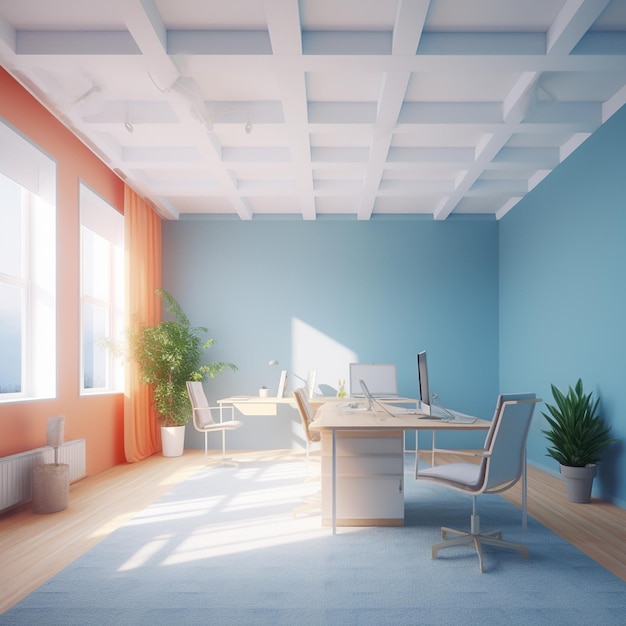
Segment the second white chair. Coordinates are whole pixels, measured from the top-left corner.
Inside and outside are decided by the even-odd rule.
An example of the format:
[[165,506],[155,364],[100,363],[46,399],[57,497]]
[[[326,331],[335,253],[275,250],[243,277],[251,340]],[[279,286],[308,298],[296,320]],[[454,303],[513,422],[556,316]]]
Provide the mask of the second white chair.
[[308,399],[306,388],[294,389],[294,394],[305,437],[306,451],[307,462],[309,458],[310,448],[312,443],[316,443],[320,441],[321,437],[319,432],[312,432],[310,429],[310,424],[313,420],[314,414]]
[[[225,449],[226,451],[225,438],[225,434],[227,430],[234,430],[239,428],[242,424],[241,422],[233,419],[234,415],[234,406],[225,407],[222,409],[219,407],[210,407],[202,386],[202,382],[198,381],[186,381],[187,389],[191,403],[193,412],[193,424],[196,430],[204,433],[204,445],[205,457],[208,457],[208,433],[211,432],[221,431],[222,437],[222,455],[221,460],[226,462]],[[218,410],[231,409],[231,419],[227,421],[214,421],[212,411],[214,409]]]
[[[312,443],[316,443],[320,441],[321,437],[319,432],[314,432],[310,430],[310,424],[313,420],[314,415],[308,399],[307,392],[305,388],[293,390],[305,437],[306,451],[306,461],[309,462],[310,456],[310,448]],[[300,513],[307,513],[321,511],[321,494],[319,489],[314,493],[304,497],[305,503],[294,508],[292,513],[295,516]],[[320,481],[320,472],[318,468],[312,478],[314,481]]]

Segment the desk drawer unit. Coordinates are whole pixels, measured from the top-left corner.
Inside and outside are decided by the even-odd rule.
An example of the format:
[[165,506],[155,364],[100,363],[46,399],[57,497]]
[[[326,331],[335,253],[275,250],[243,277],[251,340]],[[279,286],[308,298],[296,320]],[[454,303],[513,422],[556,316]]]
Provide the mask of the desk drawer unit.
[[[338,431],[336,435],[336,459],[337,463],[336,522],[338,526],[402,526],[404,521],[404,475],[403,436],[402,432]],[[332,433],[322,432],[322,524],[330,527],[332,520]]]

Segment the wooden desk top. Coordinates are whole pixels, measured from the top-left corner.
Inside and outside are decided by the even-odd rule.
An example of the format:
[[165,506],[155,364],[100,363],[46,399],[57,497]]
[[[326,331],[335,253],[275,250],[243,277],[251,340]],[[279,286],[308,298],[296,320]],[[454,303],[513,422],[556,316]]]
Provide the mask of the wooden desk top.
[[217,404],[233,404],[235,405],[242,404],[295,404],[296,400],[293,396],[280,398],[271,396],[245,396],[233,396],[217,400]]
[[[488,430],[492,422],[478,418],[472,423],[457,421],[446,421],[439,419],[434,419],[424,414],[403,414],[391,416],[381,409],[374,411],[368,411],[361,408],[351,409],[335,402],[325,404],[318,409],[310,428],[315,431],[332,430]],[[399,407],[398,411],[403,411]]]
[[[287,396],[280,398],[273,396],[250,396],[243,395],[239,396],[231,396],[217,400],[217,404],[239,404],[243,403],[258,404],[295,404],[297,400],[292,396]],[[320,407],[324,404],[329,403],[363,402],[363,398],[349,398],[351,397],[340,398],[333,396],[314,396],[308,400],[312,406]],[[418,400],[411,398],[399,397],[392,400],[382,400],[380,401],[407,404],[414,404]]]

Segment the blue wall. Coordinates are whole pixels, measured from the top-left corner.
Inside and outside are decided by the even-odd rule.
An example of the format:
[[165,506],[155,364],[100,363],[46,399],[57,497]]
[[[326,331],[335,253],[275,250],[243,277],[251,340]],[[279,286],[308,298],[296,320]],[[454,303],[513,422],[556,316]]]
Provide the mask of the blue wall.
[[[266,385],[275,393],[281,368],[289,370],[292,388],[302,385],[309,369],[317,370],[318,389],[329,395],[336,391],[338,378],[347,378],[350,361],[397,363],[400,394],[417,397],[416,353],[425,348],[428,352],[431,388],[445,404],[462,411],[491,417],[498,388],[498,319],[497,222],[493,220],[374,220],[367,222],[343,220],[257,220],[246,222],[210,219],[185,219],[163,224],[163,285],[179,300],[194,325],[206,326],[217,342],[208,354],[211,360],[233,361],[240,369],[208,381],[205,388],[210,401],[233,394],[257,395],[259,386]],[[227,435],[229,449],[289,448],[303,443],[297,413],[289,407],[280,407],[277,417],[242,417],[244,427]],[[201,436],[188,427],[186,447],[200,447]],[[279,360],[278,367],[268,367],[270,358]],[[408,434],[407,446],[414,441]],[[210,445],[219,445],[217,437]]]
[[[612,427],[612,435],[623,440],[607,449],[594,487],[596,495],[626,507],[626,466],[623,441],[626,434],[625,356],[626,352],[625,312],[626,308],[626,107],[616,114],[507,215],[500,222],[500,389],[530,389],[552,403],[551,383],[564,390],[582,377],[586,391],[600,395],[602,415]],[[558,465],[545,454],[546,442],[541,430],[546,428],[542,405],[533,422],[528,445],[530,462],[552,473],[558,473]]]
[[[233,394],[256,395],[263,384],[275,390],[281,369],[290,370],[291,388],[301,385],[309,369],[317,370],[318,390],[333,394],[339,377],[346,378],[350,361],[398,363],[400,393],[415,397],[417,390],[415,355],[420,349],[428,350],[431,387],[449,407],[490,418],[497,392],[533,391],[550,402],[550,383],[565,389],[581,376],[587,390],[600,394],[602,413],[620,441],[605,452],[594,494],[626,508],[626,466],[623,441],[626,436],[626,397],[623,384],[626,335],[624,331],[626,247],[626,111],[624,107],[500,221],[451,219],[445,221],[380,219],[366,222],[343,220],[296,221],[271,219],[246,222],[197,218],[163,224],[164,286],[178,298],[195,325],[207,326],[217,343],[210,353],[211,360],[229,360],[239,365],[238,373],[227,373],[206,383],[210,401]],[[277,416],[243,417],[245,427],[228,435],[229,447],[237,449],[287,448],[303,444],[296,411],[280,406]],[[556,475],[557,465],[545,455],[544,419],[539,406],[529,438],[529,462]],[[189,427],[187,447],[201,447],[202,438]],[[270,369],[268,360],[278,358],[280,365]],[[445,444],[454,445],[459,441],[451,434]]]

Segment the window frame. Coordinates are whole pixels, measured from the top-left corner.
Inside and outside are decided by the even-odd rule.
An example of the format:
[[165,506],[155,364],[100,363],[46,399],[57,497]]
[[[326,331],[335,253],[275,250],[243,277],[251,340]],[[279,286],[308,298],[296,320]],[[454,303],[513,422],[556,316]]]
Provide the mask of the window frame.
[[56,162],[0,117],[0,174],[20,188],[20,226],[21,254],[19,275],[0,273],[0,283],[20,289],[20,391],[0,393],[0,403],[56,397],[56,170]]

